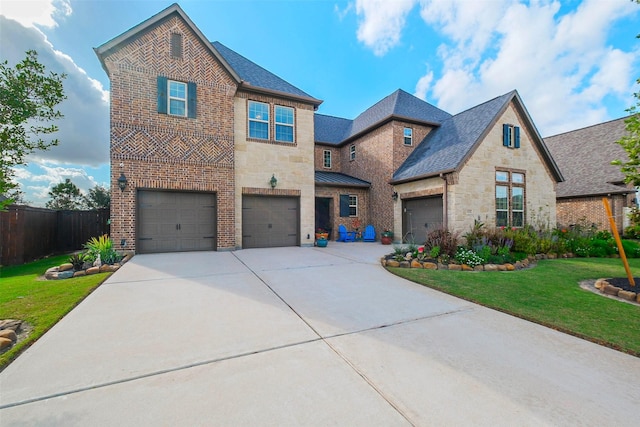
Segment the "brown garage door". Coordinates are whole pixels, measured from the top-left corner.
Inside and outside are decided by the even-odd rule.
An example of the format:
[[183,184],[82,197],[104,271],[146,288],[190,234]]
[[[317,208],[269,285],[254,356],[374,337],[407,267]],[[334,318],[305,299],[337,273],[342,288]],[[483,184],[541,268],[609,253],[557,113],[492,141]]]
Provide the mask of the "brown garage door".
[[426,236],[429,231],[442,227],[443,221],[443,204],[441,196],[434,197],[404,200],[403,205],[403,241],[408,243],[423,244],[426,240]]
[[299,198],[295,197],[243,196],[242,217],[242,244],[243,248],[278,247],[299,245]]
[[136,252],[141,253],[216,250],[216,194],[206,193],[174,192],[140,190],[138,194],[137,227],[137,241]]

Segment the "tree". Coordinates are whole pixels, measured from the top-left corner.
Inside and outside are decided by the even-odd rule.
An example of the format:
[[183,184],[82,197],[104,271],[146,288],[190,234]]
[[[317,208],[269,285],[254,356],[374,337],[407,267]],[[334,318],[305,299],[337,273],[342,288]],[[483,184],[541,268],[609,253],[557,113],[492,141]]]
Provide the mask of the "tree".
[[[613,165],[621,166],[621,171],[625,176],[625,183],[631,183],[636,187],[640,186],[640,95],[640,91],[633,94],[636,100],[636,105],[626,110],[630,115],[625,121],[625,127],[628,134],[616,142],[624,149],[628,157],[628,161],[624,162],[620,160],[611,161]],[[635,83],[640,84],[640,77]],[[640,4],[640,0],[635,0],[636,3]],[[640,39],[640,34],[635,37]]]
[[97,185],[89,190],[89,194],[85,198],[85,203],[88,209],[106,209],[110,208],[110,191],[104,187],[99,185]]
[[51,200],[46,203],[46,207],[50,209],[63,210],[78,210],[84,208],[85,199],[80,190],[80,189],[67,178],[65,182],[55,185],[48,193],[51,198]]
[[[36,50],[28,50],[25,59],[13,68],[9,67],[7,61],[0,63],[0,194],[8,194],[18,186],[13,180],[13,166],[26,164],[25,158],[37,150],[45,150],[59,143],[56,139],[46,141],[39,136],[52,134],[58,130],[57,126],[51,122],[64,117],[55,107],[65,99],[62,81],[66,78],[66,74],[46,73],[45,66],[38,62]],[[9,199],[0,203],[0,210],[13,201]]]

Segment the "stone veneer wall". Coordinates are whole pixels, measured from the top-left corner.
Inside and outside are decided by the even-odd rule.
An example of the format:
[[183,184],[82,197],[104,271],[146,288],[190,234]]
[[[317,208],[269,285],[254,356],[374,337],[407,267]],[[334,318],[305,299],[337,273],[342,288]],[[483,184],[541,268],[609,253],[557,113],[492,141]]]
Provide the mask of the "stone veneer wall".
[[[242,194],[256,194],[254,189],[262,188],[266,191],[262,195],[294,195],[300,197],[300,241],[303,246],[313,245],[314,239],[315,200],[314,195],[315,184],[314,173],[314,110],[313,105],[241,91],[234,102],[235,120],[234,132],[235,142],[235,172],[236,194],[235,204],[236,214],[235,218],[236,240],[238,246],[242,247]],[[247,117],[248,99],[270,104],[271,116],[275,117],[273,110],[274,105],[293,107],[295,111],[295,143],[286,143],[248,138],[248,121]],[[278,180],[276,192],[272,191],[269,182],[272,175]],[[274,120],[270,120],[270,136],[274,135]],[[254,193],[246,192],[250,187]]]
[[[111,213],[111,235],[119,250],[120,239],[126,239],[128,250],[135,250],[136,222],[136,196],[139,189],[215,192],[217,196],[217,249],[236,247],[234,205],[235,190],[234,179],[233,102],[236,84],[200,40],[180,18],[172,15],[103,59],[111,81],[111,185],[112,190]],[[157,76],[197,83],[197,116],[194,120],[157,113]],[[173,58],[170,53],[171,33],[183,34],[183,58]],[[118,191],[117,180],[122,172],[128,178],[128,186],[124,192]]]

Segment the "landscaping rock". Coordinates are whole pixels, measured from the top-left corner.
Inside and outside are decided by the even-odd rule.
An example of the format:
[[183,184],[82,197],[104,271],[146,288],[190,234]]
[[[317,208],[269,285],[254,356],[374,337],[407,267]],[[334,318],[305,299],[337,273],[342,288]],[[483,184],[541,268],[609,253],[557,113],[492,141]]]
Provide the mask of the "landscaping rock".
[[484,271],[498,271],[498,266],[494,264],[486,264],[484,267]]
[[400,267],[404,268],[408,268],[410,267],[410,263],[407,261],[404,261],[400,262]]
[[86,275],[86,271],[82,270],[80,271],[78,271],[74,272],[73,277],[79,277],[84,276]]
[[87,275],[96,274],[100,272],[100,267],[92,267],[88,269],[87,268],[86,273]]
[[635,301],[637,296],[638,295],[634,292],[622,290],[620,290],[617,296],[620,298],[622,298],[629,301]]
[[460,271],[462,270],[462,266],[458,264],[449,264],[448,269],[454,271]]
[[474,269],[472,270],[477,271],[483,271],[485,270],[483,265],[478,265],[472,268]]
[[413,268],[423,268],[423,264],[419,261],[415,259],[413,260],[412,260],[410,265],[412,269]]
[[507,266],[504,264],[499,264],[498,267],[498,271],[507,271]]
[[4,338],[0,338],[0,350],[4,350],[9,348],[13,346],[13,341],[10,339]]
[[617,296],[619,292],[619,291],[623,290],[621,288],[607,284],[602,290],[605,294]]
[[515,271],[516,268],[515,267],[513,264],[508,263],[504,265],[506,266],[505,267],[506,271]]
[[523,265],[521,261],[516,261],[516,263],[514,265],[515,269],[519,269],[518,270],[523,268]]
[[473,268],[466,264],[462,264],[461,266],[461,270],[464,271],[473,271]]
[[10,329],[3,329],[5,330],[0,330],[0,338],[4,338],[9,339],[13,342],[15,343],[17,340],[17,336],[16,332]]
[[107,264],[101,264],[99,268],[99,271],[102,272],[107,272],[111,271],[109,269],[110,266]]
[[640,303],[640,293],[638,293],[636,298],[636,302]]
[[547,254],[547,258],[550,259],[557,259],[557,254],[553,253],[549,253],[551,254]]
[[0,320],[0,330],[5,330],[7,329],[12,330],[16,333],[20,331],[22,325],[22,321],[20,320],[10,319]]
[[424,269],[435,270],[439,269],[439,266],[436,264],[432,262],[425,262],[424,261],[423,266]]
[[68,271],[57,272],[57,278],[60,279],[65,279],[72,278],[74,273],[73,269]]
[[525,268],[529,266],[530,264],[530,260],[527,258],[524,259],[520,261],[520,262],[522,266],[523,267]]
[[73,264],[69,263],[63,263],[65,264],[61,264],[58,268],[58,271],[61,272],[72,270],[73,270]]
[[448,264],[438,263],[437,265],[437,269],[440,270],[445,270],[449,269],[449,265]]
[[56,266],[57,267],[52,267],[45,271],[45,278],[48,280],[57,280],[58,276],[58,267]]
[[601,290],[606,286],[610,284],[604,279],[599,279],[595,281],[594,287],[597,289]]
[[387,266],[392,267],[399,267],[400,265],[401,264],[397,261],[393,260],[388,260],[387,262]]

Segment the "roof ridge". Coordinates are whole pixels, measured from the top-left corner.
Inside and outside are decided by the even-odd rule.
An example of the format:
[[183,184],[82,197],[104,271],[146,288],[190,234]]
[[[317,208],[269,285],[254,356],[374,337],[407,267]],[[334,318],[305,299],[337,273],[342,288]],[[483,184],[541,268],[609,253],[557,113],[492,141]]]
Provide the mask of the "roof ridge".
[[543,138],[544,139],[553,138],[575,132],[585,130],[590,128],[597,127],[621,120],[625,120],[633,116],[635,114],[631,114],[631,115],[620,117],[616,119],[611,119],[607,121],[586,126],[576,129],[559,133],[557,134],[548,136]]

